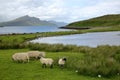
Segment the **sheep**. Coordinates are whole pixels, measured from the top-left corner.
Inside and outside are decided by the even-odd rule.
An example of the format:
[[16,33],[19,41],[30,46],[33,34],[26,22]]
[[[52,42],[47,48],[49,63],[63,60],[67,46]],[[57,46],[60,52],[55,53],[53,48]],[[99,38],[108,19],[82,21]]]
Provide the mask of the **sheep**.
[[65,64],[67,59],[64,57],[62,59],[61,57],[58,61],[58,65],[62,68],[63,68]]
[[16,54],[12,55],[12,60],[14,61],[21,62],[25,63],[23,62],[29,62],[29,58],[28,53],[23,52],[21,53],[14,53]]
[[41,57],[45,57],[45,52],[35,51],[29,51],[28,53],[27,51],[29,58],[41,59],[39,58]]
[[45,68],[48,66],[50,66],[50,68],[53,68],[53,64],[54,60],[51,58],[45,58],[41,57],[40,59],[41,65],[42,63],[42,68],[46,67]]

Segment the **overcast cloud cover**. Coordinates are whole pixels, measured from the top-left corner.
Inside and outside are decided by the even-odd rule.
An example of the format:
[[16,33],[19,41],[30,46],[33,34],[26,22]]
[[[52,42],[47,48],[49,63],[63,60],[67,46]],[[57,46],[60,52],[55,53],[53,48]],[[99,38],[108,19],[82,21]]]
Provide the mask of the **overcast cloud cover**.
[[67,22],[72,22],[87,19],[98,16],[109,14],[120,14],[120,0],[0,0],[0,22],[3,21],[11,20],[18,17],[26,15],[37,17],[41,19],[42,20],[53,20]]

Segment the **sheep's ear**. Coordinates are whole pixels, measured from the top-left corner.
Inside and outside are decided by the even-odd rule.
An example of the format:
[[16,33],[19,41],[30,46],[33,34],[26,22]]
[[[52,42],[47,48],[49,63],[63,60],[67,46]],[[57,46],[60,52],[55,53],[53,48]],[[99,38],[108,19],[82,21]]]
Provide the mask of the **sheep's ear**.
[[67,60],[65,57],[65,62]]

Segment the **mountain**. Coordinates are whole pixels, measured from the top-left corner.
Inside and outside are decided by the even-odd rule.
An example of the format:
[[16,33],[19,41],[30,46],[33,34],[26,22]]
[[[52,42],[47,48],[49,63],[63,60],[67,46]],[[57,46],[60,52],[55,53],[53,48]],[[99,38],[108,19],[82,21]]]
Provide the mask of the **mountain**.
[[112,26],[120,26],[120,14],[113,14],[109,15],[106,15],[94,18],[86,20],[75,22],[69,24],[65,27],[72,28],[76,27],[79,28],[83,28],[87,27],[85,28],[98,27],[104,27],[109,26],[107,27]]
[[63,22],[51,21],[48,22],[55,24],[59,27],[67,25],[67,23]]
[[23,16],[15,19],[11,21],[6,22],[2,22],[1,21],[0,26],[56,26],[56,24],[48,22],[49,21],[43,21],[38,18],[34,17],[31,17],[27,15],[25,16]]

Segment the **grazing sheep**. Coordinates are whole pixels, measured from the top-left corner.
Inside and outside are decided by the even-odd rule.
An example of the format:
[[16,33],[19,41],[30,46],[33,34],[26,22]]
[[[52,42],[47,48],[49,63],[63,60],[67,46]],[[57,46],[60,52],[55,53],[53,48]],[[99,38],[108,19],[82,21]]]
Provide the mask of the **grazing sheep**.
[[21,62],[25,63],[23,62],[29,62],[29,58],[28,53],[24,53],[26,52],[22,53],[14,53],[16,54],[12,55],[12,60],[14,61]]
[[43,68],[49,66],[51,67],[49,68],[53,68],[53,64],[54,60],[51,58],[45,58],[41,57],[40,60],[41,63]]
[[67,59],[64,57],[62,58],[60,58],[58,62],[58,65],[62,68],[63,68],[65,64]]
[[35,51],[30,51],[28,52],[29,58],[41,59],[39,58],[41,57],[45,57],[45,52]]

